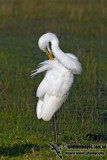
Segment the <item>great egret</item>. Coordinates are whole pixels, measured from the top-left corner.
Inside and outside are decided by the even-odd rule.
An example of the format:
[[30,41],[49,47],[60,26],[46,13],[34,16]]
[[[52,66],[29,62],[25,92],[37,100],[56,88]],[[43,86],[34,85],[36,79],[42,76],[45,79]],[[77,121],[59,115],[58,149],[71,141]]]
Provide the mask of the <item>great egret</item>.
[[[74,79],[74,75],[80,75],[82,71],[82,69],[81,65],[78,60],[78,59],[74,54],[68,53],[64,53],[59,47],[59,41],[56,35],[52,33],[46,33],[39,38],[38,45],[41,50],[46,53],[49,58],[49,60],[47,60],[41,63],[40,64],[39,68],[33,71],[31,75],[32,77],[41,72],[47,71],[44,78],[40,84],[37,90],[36,96],[38,97],[37,109],[36,110],[38,119],[42,119],[41,118],[46,121],[48,121],[52,118],[55,113],[62,105],[65,101],[69,94],[69,91],[73,83]],[[55,124],[56,122],[54,116],[54,122]],[[55,129],[56,127],[56,123],[55,125]],[[54,59],[53,57],[54,55]]]

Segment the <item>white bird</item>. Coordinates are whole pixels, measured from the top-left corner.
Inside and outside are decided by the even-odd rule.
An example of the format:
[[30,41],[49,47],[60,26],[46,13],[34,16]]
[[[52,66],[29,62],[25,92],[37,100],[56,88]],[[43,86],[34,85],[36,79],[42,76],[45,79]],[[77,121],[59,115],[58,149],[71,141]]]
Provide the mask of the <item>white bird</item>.
[[[64,53],[59,47],[59,41],[56,35],[52,33],[46,33],[39,38],[38,45],[40,49],[48,55],[49,59],[41,63],[38,69],[33,71],[32,76],[31,74],[32,77],[41,72],[47,71],[44,78],[40,84],[37,90],[36,96],[38,97],[37,110],[36,108],[38,120],[39,119],[42,119],[41,118],[46,121],[49,121],[55,113],[62,105],[65,101],[69,94],[69,91],[73,83],[74,79],[74,75],[80,75],[82,71],[82,68],[80,63],[75,55],[70,53]],[[53,57],[54,55],[54,59]]]

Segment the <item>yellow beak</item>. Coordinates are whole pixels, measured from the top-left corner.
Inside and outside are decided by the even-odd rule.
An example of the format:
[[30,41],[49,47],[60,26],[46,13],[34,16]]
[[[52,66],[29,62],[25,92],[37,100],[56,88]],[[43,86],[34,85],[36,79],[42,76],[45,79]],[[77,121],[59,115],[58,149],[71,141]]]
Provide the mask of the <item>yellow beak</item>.
[[51,54],[50,51],[49,53],[47,49],[45,49],[45,51],[50,60],[54,60],[54,59]]

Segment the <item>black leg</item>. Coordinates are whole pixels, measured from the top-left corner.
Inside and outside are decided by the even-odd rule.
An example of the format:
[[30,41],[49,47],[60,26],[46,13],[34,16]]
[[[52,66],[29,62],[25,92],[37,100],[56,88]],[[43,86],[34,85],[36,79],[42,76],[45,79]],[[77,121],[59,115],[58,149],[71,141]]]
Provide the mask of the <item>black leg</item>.
[[54,141],[57,142],[57,134],[56,121],[56,112],[53,116],[53,127],[54,137]]

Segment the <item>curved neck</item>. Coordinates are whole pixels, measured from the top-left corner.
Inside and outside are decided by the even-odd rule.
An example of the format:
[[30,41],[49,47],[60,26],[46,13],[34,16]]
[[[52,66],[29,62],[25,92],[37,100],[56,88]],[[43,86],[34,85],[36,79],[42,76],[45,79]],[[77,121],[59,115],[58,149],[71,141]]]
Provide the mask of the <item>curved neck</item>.
[[52,45],[52,50],[53,54],[58,61],[67,69],[73,73],[71,74],[81,74],[82,70],[81,64],[78,62],[78,59],[73,58],[64,53],[59,47],[59,45],[55,46],[57,45]]
[[58,59],[59,62],[64,66],[69,69],[70,69],[70,67],[68,61],[69,57],[59,48],[59,45],[52,45],[52,49],[53,55],[54,55],[56,59]]
[[58,45],[52,45],[52,51],[54,56],[59,60],[61,60],[61,57],[65,55],[63,51],[60,49]]

